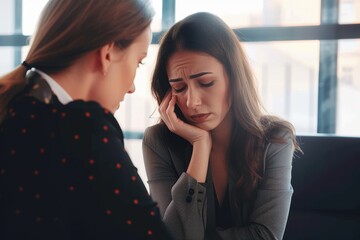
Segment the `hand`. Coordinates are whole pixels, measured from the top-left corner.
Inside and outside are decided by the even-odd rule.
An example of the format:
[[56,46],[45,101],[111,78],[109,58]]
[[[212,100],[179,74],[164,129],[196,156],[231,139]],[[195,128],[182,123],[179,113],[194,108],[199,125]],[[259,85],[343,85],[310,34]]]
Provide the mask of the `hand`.
[[189,142],[193,145],[193,150],[191,158],[186,172],[195,179],[199,182],[204,183],[206,180],[208,166],[210,153],[212,145],[211,137],[209,132],[198,127],[189,124],[185,122],[178,118],[175,112],[176,96],[175,97],[170,90],[165,96],[162,102],[159,107],[159,111],[163,120],[167,126],[169,130],[183,138]]
[[210,133],[207,131],[187,123],[178,118],[175,112],[176,96],[171,94],[173,93],[170,90],[165,96],[162,102],[159,107],[159,112],[163,121],[164,121],[170,131],[178,135],[183,138],[189,142],[193,145],[197,142],[203,141],[206,143],[211,145],[211,140]]

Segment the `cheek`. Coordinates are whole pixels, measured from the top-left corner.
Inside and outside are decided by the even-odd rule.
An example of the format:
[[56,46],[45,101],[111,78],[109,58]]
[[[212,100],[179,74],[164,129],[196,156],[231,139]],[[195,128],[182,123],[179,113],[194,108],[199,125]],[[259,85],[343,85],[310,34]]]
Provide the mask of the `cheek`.
[[228,91],[226,91],[223,96],[222,103],[222,108],[223,108],[225,113],[227,113],[230,109],[231,101]]
[[186,105],[186,100],[185,96],[177,95],[176,94],[176,99],[177,99],[176,103],[177,105],[183,113],[185,113],[187,108]]
[[222,88],[212,94],[212,96],[214,97],[210,98],[210,102],[211,100],[213,104],[217,105],[219,109],[226,110],[224,109],[228,110],[230,101],[229,94],[229,93],[226,88]]
[[135,78],[136,72],[136,67],[133,66],[133,64],[129,64],[129,63],[122,68],[121,75],[119,74],[118,78],[120,79],[122,85],[125,85],[122,87],[126,88],[125,91],[128,91],[131,86],[133,83]]

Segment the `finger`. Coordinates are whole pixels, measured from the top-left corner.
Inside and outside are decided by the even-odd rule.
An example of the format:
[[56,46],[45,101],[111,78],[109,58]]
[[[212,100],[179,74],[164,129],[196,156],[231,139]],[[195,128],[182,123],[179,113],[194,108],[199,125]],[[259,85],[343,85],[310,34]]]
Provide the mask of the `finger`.
[[166,110],[166,114],[167,114],[169,118],[174,119],[178,119],[175,113],[175,112],[176,96],[173,95],[169,101],[168,106]]
[[172,125],[169,119],[168,120],[168,115],[166,113],[166,109],[168,108],[169,102],[171,98],[171,91],[168,91],[166,94],[159,107],[159,112],[162,119],[168,127],[170,129],[172,129]]
[[165,113],[166,109],[167,109],[169,102],[171,98],[171,91],[168,91],[162,101],[159,107],[159,111],[161,115],[162,114]]
[[176,96],[174,95],[173,95],[169,102],[168,107],[166,110],[167,119],[168,121],[171,125],[173,129],[177,129],[180,125],[178,125],[182,123],[182,122],[178,117],[175,112],[175,107],[177,100]]

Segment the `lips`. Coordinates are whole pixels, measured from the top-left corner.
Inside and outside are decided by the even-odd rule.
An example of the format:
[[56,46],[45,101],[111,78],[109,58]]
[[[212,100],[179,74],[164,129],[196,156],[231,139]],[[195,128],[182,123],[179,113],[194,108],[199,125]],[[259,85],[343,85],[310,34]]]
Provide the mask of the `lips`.
[[210,113],[203,113],[205,114],[201,114],[191,115],[190,118],[191,118],[193,122],[200,123],[206,121],[207,119],[210,115]]

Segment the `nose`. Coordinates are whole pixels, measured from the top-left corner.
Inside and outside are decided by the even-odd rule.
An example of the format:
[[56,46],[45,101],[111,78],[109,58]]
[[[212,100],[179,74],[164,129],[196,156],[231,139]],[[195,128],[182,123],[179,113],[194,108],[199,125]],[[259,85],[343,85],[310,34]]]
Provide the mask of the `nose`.
[[131,87],[128,91],[127,93],[130,94],[134,93],[136,88],[135,89],[135,84],[133,83]]
[[201,105],[201,97],[199,92],[189,87],[189,89],[187,95],[187,99],[186,103],[187,107],[191,109],[195,109]]

